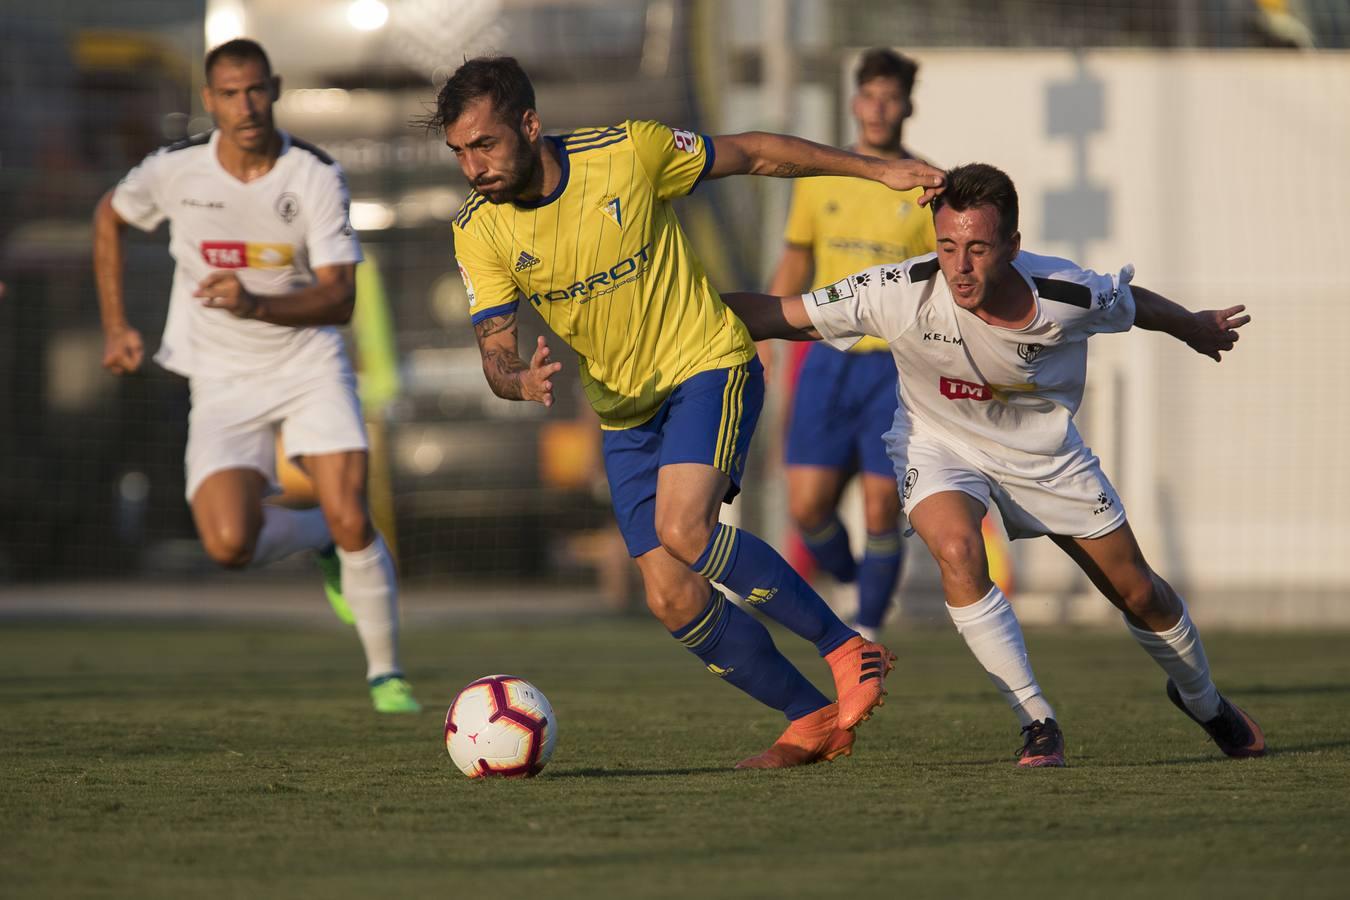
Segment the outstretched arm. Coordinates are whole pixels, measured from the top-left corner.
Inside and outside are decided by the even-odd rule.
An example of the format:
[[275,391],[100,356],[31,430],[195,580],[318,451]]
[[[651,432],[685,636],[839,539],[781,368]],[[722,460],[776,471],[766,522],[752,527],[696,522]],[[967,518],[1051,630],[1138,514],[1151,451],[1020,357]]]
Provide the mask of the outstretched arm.
[[824,175],[849,176],[876,181],[898,191],[925,188],[918,202],[923,206],[941,193],[945,178],[941,170],[914,159],[899,160],[865,156],[791,136],[762,132],[743,133],[713,137],[714,160],[707,177],[714,179],[737,174],[748,174],[790,178]]
[[473,325],[481,356],[484,374],[493,392],[504,399],[536,401],[549,408],[553,402],[551,377],[563,368],[560,362],[548,363],[550,350],[544,337],[540,336],[531,359],[527,364],[518,354],[517,312],[513,309],[502,315],[484,319]]
[[105,339],[102,365],[115,374],[123,374],[136,371],[142,364],[144,352],[141,334],[127,322],[125,309],[123,277],[124,263],[123,234],[128,224],[112,207],[112,191],[108,191],[97,205],[94,216],[93,264],[101,318]]
[[1251,321],[1250,315],[1238,315],[1246,309],[1243,304],[1220,310],[1206,310],[1193,313],[1176,303],[1148,289],[1131,286],[1136,309],[1134,326],[1144,329],[1164,332],[1184,342],[1194,350],[1221,362],[1221,353],[1232,350],[1239,337],[1238,329]]
[[722,294],[722,299],[745,324],[754,340],[777,338],[789,340],[819,340],[821,335],[812,323],[806,311],[802,295],[784,297],[748,292],[734,292]]

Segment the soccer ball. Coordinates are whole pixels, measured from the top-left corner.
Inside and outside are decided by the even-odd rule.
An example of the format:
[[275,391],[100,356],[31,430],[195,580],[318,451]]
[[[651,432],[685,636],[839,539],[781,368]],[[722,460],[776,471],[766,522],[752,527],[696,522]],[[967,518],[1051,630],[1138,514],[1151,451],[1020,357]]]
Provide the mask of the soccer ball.
[[550,703],[540,690],[524,679],[509,675],[494,675],[478,679],[461,690],[447,710],[444,736],[447,749],[454,764],[468,777],[532,777],[542,770],[553,754],[557,736],[557,725]]

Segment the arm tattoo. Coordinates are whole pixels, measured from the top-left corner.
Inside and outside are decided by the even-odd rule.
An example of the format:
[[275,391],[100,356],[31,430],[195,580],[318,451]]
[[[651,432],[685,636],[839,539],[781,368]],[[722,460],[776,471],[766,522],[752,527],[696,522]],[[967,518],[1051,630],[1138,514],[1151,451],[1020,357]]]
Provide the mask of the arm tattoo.
[[790,162],[778,163],[767,175],[774,177],[792,178],[821,175],[824,171],[817,167],[803,166]]
[[[517,374],[529,370],[529,364],[520,358],[514,345],[517,331],[517,317],[515,311],[501,316],[492,317],[475,324],[474,329],[482,357],[484,374],[494,394],[506,399],[524,399],[523,386]],[[498,334],[509,335],[511,347],[486,346],[485,341]]]

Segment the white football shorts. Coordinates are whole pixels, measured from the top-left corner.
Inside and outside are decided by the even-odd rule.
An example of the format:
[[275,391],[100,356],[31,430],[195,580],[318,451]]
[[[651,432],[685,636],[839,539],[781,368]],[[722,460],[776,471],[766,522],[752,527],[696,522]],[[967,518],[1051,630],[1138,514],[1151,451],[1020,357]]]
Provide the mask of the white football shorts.
[[887,434],[888,449],[896,470],[904,510],[907,515],[929,496],[944,491],[963,491],[988,508],[991,501],[998,507],[1010,539],[1055,535],[1082,538],[1101,537],[1122,525],[1127,518],[1121,499],[1101,469],[1099,458],[1083,445],[1053,477],[1042,481],[1004,473],[990,474],[932,436]]
[[278,376],[269,374],[190,379],[191,407],[185,461],[187,498],[189,502],[207,476],[226,469],[245,468],[257,470],[267,479],[271,493],[279,492],[276,465],[276,437],[279,430],[288,458],[368,449],[368,444],[354,376],[345,357],[338,357],[317,372],[309,371]]

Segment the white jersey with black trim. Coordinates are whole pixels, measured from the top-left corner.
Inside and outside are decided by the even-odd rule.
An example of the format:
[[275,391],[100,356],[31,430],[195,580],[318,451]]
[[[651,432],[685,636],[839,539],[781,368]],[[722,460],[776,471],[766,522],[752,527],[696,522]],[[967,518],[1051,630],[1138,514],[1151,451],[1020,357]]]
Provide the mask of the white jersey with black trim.
[[934,253],[898,264],[876,266],[804,296],[805,306],[815,327],[832,346],[845,350],[865,334],[887,341],[902,375],[894,433],[930,434],[987,471],[1034,478],[1053,477],[1084,444],[1072,420],[1081,402],[1086,380],[1086,340],[1092,333],[1128,331],[1134,322],[1135,302],[1129,287],[1134,267],[1126,265],[1117,275],[1101,275],[1063,259],[1022,252],[1012,263],[1032,291],[1037,309],[1029,325],[1016,330],[992,326],[956,305]]
[[170,222],[170,252],[176,263],[167,321],[156,361],[170,370],[189,377],[211,377],[308,369],[344,354],[341,337],[333,326],[293,327],[237,318],[224,310],[205,307],[193,294],[200,282],[214,271],[234,271],[247,291],[262,295],[283,294],[313,285],[315,268],[361,261],[360,245],[349,223],[349,194],[339,165],[318,149],[281,131],[282,151],[273,168],[260,178],[244,183],[223,169],[217,155],[218,131],[172,144],[148,156],[117,185],[112,196],[113,209],[129,224],[150,232],[166,219]]

